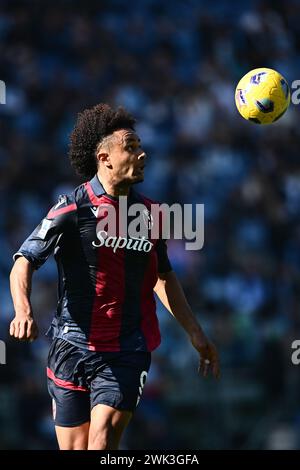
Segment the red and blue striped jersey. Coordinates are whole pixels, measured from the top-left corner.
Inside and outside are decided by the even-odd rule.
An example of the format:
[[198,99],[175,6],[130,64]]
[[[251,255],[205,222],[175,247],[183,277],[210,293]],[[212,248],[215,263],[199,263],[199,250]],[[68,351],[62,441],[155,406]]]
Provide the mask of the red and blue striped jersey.
[[[14,257],[23,256],[29,260],[37,270],[53,252],[58,268],[59,280],[57,309],[48,333],[52,337],[62,338],[79,347],[96,351],[153,351],[160,343],[160,335],[153,289],[157,280],[158,272],[167,272],[171,270],[165,241],[161,239],[154,240],[143,249],[136,249],[129,239],[126,246],[117,248],[98,241],[96,233],[100,205],[113,205],[118,212],[119,201],[106,194],[96,175],[92,180],[79,186],[69,195],[61,196],[57,203],[23,244]],[[132,189],[127,201],[128,208],[133,203],[142,203],[151,209],[151,201]]]

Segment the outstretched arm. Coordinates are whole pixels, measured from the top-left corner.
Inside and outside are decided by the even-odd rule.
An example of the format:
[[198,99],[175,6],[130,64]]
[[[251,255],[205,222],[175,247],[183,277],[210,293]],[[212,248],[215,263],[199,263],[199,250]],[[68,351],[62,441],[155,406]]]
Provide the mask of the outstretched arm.
[[73,194],[60,196],[56,205],[52,207],[46,216],[23,243],[17,252],[14,256],[15,262],[10,275],[10,279],[11,293],[13,300],[15,311],[15,317],[10,326],[10,335],[21,340],[34,340],[38,335],[38,329],[33,317],[31,303],[30,304],[31,283],[33,271],[43,265],[53,252],[61,234],[63,233],[66,227],[73,227],[77,220],[75,216],[77,208]]
[[10,325],[10,335],[20,340],[34,340],[38,335],[38,329],[32,314],[32,309],[30,301],[31,285],[33,270],[33,266],[25,257],[21,256],[15,262],[10,275],[10,286],[15,312],[15,316]]
[[158,275],[158,280],[154,290],[163,304],[176,319],[187,333],[193,346],[200,353],[200,362],[199,369],[205,377],[206,377],[210,369],[212,372],[214,377],[219,377],[220,371],[219,360],[217,351],[215,347],[206,337],[201,327],[193,313],[188,303],[180,283],[177,278],[175,272],[171,271],[166,273]]

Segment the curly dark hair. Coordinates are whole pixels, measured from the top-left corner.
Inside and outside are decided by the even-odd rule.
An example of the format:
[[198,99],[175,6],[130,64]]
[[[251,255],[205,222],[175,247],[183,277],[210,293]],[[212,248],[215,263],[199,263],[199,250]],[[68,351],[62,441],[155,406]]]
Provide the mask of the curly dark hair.
[[135,118],[122,107],[114,110],[107,104],[100,103],[92,108],[84,110],[83,112],[78,114],[77,122],[70,136],[69,156],[72,166],[80,176],[90,178],[97,173],[97,169],[96,150],[99,143],[102,139],[111,134],[116,130],[129,128],[134,130]]

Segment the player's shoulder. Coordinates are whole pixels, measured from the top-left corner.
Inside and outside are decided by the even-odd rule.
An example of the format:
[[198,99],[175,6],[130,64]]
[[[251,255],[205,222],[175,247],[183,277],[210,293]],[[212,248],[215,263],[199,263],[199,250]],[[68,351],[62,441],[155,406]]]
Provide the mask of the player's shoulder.
[[88,204],[94,203],[94,198],[98,203],[97,196],[93,188],[92,184],[91,184],[93,180],[91,180],[83,183],[76,187],[73,192],[74,198],[77,205],[77,207],[79,207],[83,205]]
[[75,213],[77,209],[76,201],[75,200],[74,193],[69,193],[71,194],[63,194],[59,195],[57,202],[55,203],[49,211],[46,217],[48,219],[60,219],[64,218],[64,219],[70,215]]
[[88,194],[88,183],[90,182],[84,182],[74,188],[72,192],[68,194],[61,195],[57,204],[61,203],[62,204],[66,203],[65,204],[65,206],[70,208],[70,210],[74,210],[75,211],[83,204],[90,201],[90,198]]

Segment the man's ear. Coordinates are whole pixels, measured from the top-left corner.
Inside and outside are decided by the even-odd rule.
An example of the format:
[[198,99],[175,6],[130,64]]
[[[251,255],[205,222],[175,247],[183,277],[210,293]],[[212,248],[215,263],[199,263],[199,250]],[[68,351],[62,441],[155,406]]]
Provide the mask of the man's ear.
[[105,165],[106,167],[111,168],[111,162],[109,154],[102,151],[103,152],[99,152],[96,156],[98,162],[98,166],[101,163]]

